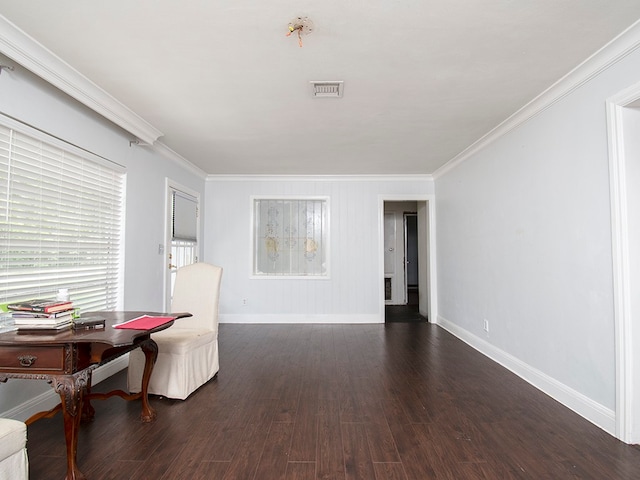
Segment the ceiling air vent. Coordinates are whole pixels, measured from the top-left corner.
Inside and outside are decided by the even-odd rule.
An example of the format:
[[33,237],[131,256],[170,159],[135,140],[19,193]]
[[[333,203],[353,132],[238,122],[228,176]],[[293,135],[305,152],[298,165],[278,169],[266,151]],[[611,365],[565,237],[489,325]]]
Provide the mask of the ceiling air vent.
[[337,98],[342,97],[343,91],[343,81],[311,81],[312,89],[312,93],[313,97],[320,98]]

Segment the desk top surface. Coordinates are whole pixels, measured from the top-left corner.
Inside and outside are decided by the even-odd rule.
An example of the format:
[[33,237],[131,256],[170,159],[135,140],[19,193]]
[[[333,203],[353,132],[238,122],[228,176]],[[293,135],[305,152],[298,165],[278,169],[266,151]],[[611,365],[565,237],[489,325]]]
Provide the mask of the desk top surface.
[[101,311],[97,312],[87,312],[86,315],[99,315],[105,318],[105,327],[77,330],[69,329],[58,332],[25,332],[15,331],[0,333],[0,346],[23,345],[59,345],[77,343],[100,343],[116,347],[132,345],[141,338],[146,337],[152,333],[170,327],[173,321],[150,330],[120,329],[113,328],[113,325],[144,315],[161,316],[172,316],[177,318],[192,316],[188,313],[163,313],[143,311],[120,311],[114,312]]

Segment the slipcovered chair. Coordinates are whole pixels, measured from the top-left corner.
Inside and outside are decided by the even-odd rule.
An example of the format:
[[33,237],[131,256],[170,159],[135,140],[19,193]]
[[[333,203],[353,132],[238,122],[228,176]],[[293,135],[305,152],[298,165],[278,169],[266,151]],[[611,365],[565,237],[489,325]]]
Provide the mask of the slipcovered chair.
[[[150,335],[158,345],[158,355],[149,384],[149,393],[176,399],[184,400],[194,391],[215,376],[219,369],[218,338],[218,305],[222,268],[204,263],[197,263],[179,268],[175,281],[171,308],[172,312],[189,312],[194,316],[178,319],[170,328]],[[130,352],[128,374],[128,390],[134,394],[140,391],[145,360],[144,353],[139,349]]]
[[27,433],[25,423],[16,420],[0,418],[0,480],[28,480],[28,459],[26,447]]

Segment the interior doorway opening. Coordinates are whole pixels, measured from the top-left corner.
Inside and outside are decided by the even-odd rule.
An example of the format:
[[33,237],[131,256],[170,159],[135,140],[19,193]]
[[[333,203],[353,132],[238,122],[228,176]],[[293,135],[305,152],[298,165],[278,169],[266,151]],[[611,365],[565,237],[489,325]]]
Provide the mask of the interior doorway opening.
[[428,214],[427,201],[385,201],[383,206],[384,214],[384,312],[385,322],[428,322],[428,264],[428,241],[427,232]]

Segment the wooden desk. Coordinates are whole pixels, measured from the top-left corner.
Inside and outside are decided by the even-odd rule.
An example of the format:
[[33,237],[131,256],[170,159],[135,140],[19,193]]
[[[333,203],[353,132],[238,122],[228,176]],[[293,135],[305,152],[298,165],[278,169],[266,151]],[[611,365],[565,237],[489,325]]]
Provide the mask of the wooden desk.
[[[66,480],[78,480],[87,478],[79,471],[76,460],[80,419],[91,420],[95,413],[90,403],[91,375],[96,368],[138,347],[144,351],[146,360],[142,383],[142,392],[138,395],[142,400],[141,421],[148,422],[155,420],[156,413],[149,403],[147,394],[149,381],[158,350],[157,344],[149,337],[151,333],[167,328],[172,325],[173,321],[152,330],[115,329],[113,325],[144,314],[155,315],[170,315],[179,318],[190,316],[190,314],[166,314],[146,312],[91,312],[106,317],[105,329],[67,330],[52,334],[13,331],[0,334],[0,382],[5,382],[10,378],[47,380],[61,397],[67,453],[67,469]],[[125,391],[113,393],[126,397]]]

